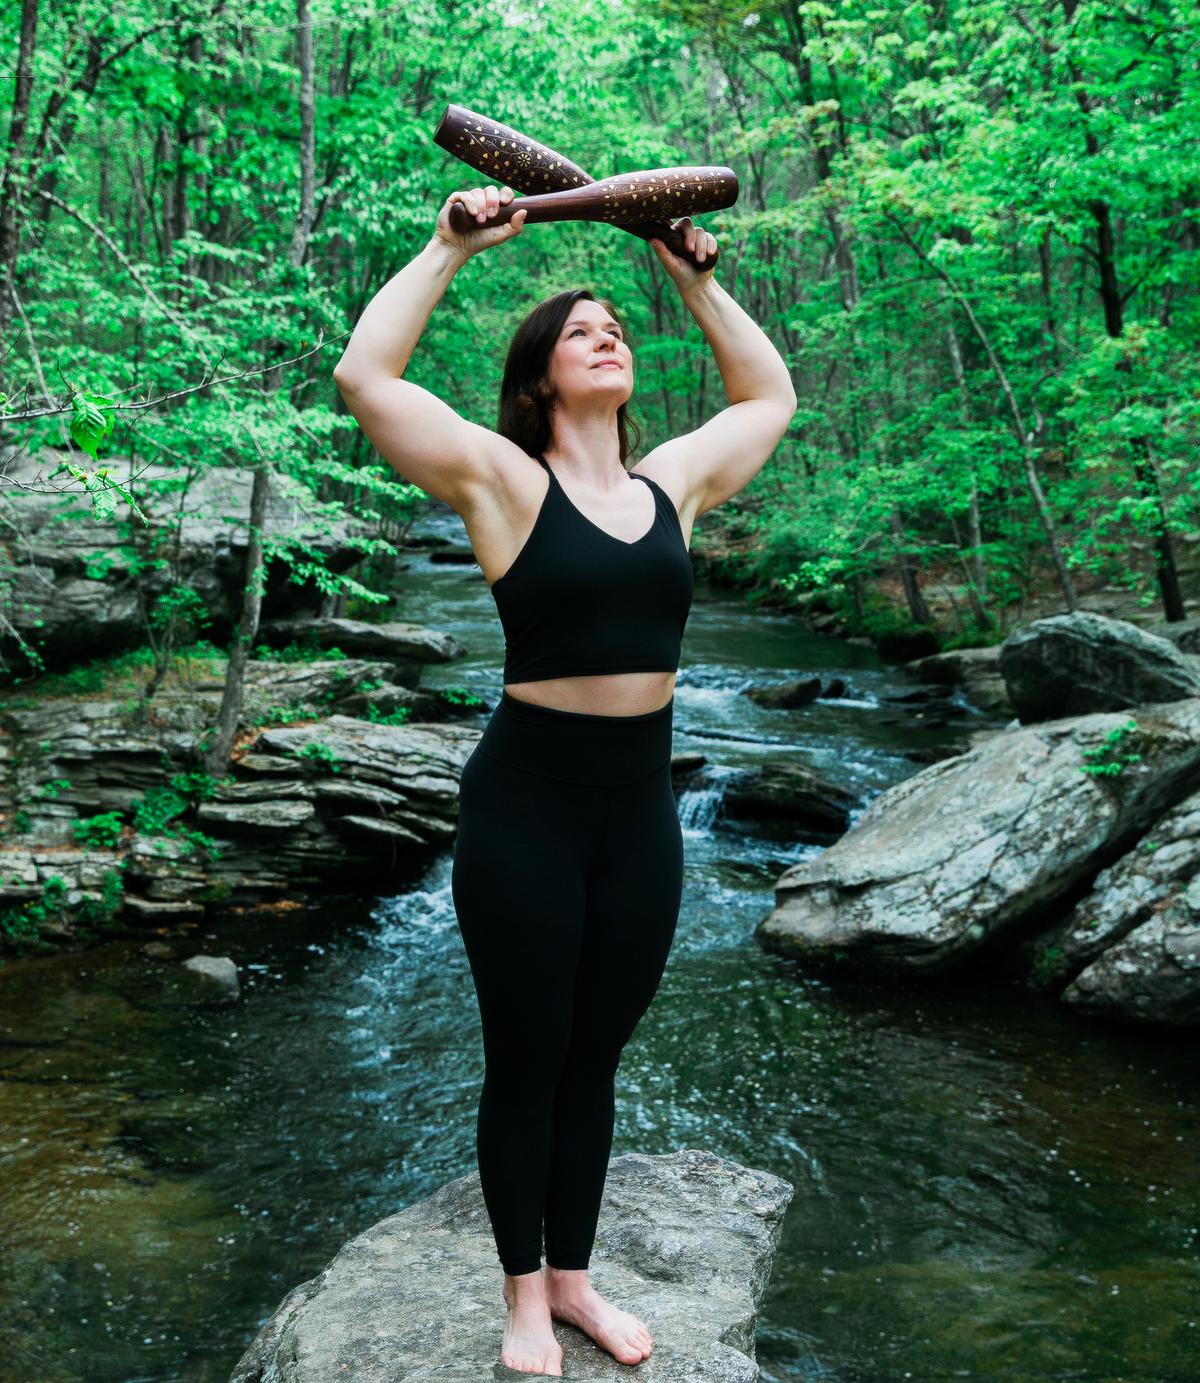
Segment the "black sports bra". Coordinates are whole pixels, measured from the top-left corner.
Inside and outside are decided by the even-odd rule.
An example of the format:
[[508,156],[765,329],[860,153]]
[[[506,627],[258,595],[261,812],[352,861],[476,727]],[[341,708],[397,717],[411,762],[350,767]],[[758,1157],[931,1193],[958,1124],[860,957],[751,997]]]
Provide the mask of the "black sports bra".
[[531,532],[510,568],[491,586],[506,640],[503,682],[537,681],[558,677],[640,671],[676,671],[694,591],[694,573],[678,514],[670,497],[650,477],[635,475],[651,487],[656,503],[652,527],[633,543],[616,537],[589,520],[566,495],[548,462],[539,454],[538,461],[548,473],[548,489]]

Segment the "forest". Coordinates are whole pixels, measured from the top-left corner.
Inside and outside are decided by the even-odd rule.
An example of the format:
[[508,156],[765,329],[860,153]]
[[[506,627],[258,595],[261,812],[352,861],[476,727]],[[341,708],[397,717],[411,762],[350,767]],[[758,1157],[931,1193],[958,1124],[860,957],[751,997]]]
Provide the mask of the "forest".
[[[263,557],[365,611],[378,599],[370,578],[424,498],[377,458],[332,388],[331,368],[364,302],[425,243],[444,197],[479,180],[430,139],[447,101],[489,114],[568,154],[597,178],[645,167],[722,163],[739,173],[736,205],[701,220],[718,237],[720,282],[768,332],[788,363],[800,403],[787,437],[752,485],[706,522],[726,540],[721,566],[731,581],[783,603],[818,593],[862,629],[928,625],[931,584],[951,592],[943,646],[997,642],[1039,596],[1068,611],[1093,587],[1118,586],[1171,621],[1184,617],[1181,577],[1197,525],[1197,12],[1190,4],[745,4],[631,0],[603,6],[510,0],[476,3],[108,6],[9,4],[9,32],[18,35],[0,199],[5,445],[67,453],[56,483],[86,490],[98,514],[121,518],[135,544],[147,510],[209,468],[250,467],[264,489],[299,486],[334,514],[349,511],[374,526],[373,559],[352,575],[327,572],[312,551],[267,533]],[[635,410],[647,444],[696,427],[726,403],[710,353],[643,244],[602,224],[545,225],[460,273],[422,338],[409,373],[475,422],[492,427],[502,341],[529,303],[567,286],[588,286],[620,305],[639,359]],[[156,639],[194,637],[201,614],[188,588],[166,583],[146,615]],[[25,641],[10,613],[5,644]],[[140,481],[149,462],[171,473]]]
[[[654,934],[635,905],[680,883],[678,919],[656,904],[662,986],[621,1056],[596,1279],[655,1328],[643,1378],[700,1380],[1113,1379],[1144,1383],[1194,1377],[1197,1289],[1196,1033],[1200,985],[1200,6],[1187,0],[182,0],[1,0],[8,38],[0,91],[0,925],[0,1376],[58,1383],[202,1383],[492,1377],[505,1314],[474,1142],[488,1060],[451,869],[463,836],[475,841],[474,931],[524,982],[558,948],[561,983],[519,1005],[509,1050],[555,1060],[538,1024],[578,1000],[561,900],[503,910],[501,889],[586,859],[561,892],[587,924],[597,1014],[632,987],[626,954]],[[785,434],[747,485],[702,515],[671,558],[677,593],[697,579],[681,667],[641,660],[638,714],[602,714],[594,782],[545,727],[571,707],[511,705],[492,594],[458,515],[377,453],[332,373],[366,307],[427,247],[446,199],[482,179],[433,138],[451,105],[503,124],[573,160],[592,178],[701,165],[735,171],[737,200],[693,218],[718,244],[714,279],[778,349],[798,402]],[[704,332],[644,238],[596,220],[532,224],[454,271],[403,373],[473,424],[495,430],[508,344],[536,304],[584,288],[615,313],[633,358],[634,461],[736,405]],[[537,1361],[562,1339],[570,1377],[613,1379],[611,1337],[546,1317]],[[490,755],[504,713],[539,730],[542,774]],[[559,1025],[603,1116],[612,1055]],[[654,771],[617,782],[616,733],[653,734]],[[579,1088],[566,1076],[510,1127],[544,1131]],[[595,842],[607,842],[614,893],[592,905]],[[655,488],[653,534],[684,535]]]

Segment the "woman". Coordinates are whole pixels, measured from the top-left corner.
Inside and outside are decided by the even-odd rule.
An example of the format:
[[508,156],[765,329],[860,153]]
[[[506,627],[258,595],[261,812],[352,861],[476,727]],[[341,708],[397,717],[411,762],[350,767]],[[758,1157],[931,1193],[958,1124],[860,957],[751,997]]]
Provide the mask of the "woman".
[[[450,194],[425,249],[376,294],[359,320],[333,376],[347,404],[378,451],[401,475],[458,511],[498,608],[507,639],[502,700],[462,772],[451,890],[479,1001],[486,1062],[475,1137],[483,1192],[504,1274],[505,1325],[500,1360],[516,1370],[562,1375],[562,1351],[550,1328],[553,1317],[574,1323],[623,1364],[637,1364],[652,1351],[645,1323],[599,1296],[586,1274],[612,1145],[615,1075],[621,1051],[657,990],[673,939],[682,890],[682,836],[669,777],[675,676],[693,589],[688,541],[695,518],[743,489],[778,443],[797,407],[787,368],[765,334],[702,269],[678,259],[657,239],[649,242],[713,350],[731,405],[693,433],[664,442],[629,470],[626,408],[633,389],[633,353],[615,309],[583,289],[561,293],[534,308],[513,337],[504,371],[498,431],[467,422],[436,396],[401,378],[421,332],[452,276],[472,255],[521,234],[526,213],[518,210],[507,225],[486,225],[513,190],[489,186]],[[716,240],[685,217],[676,224],[702,259],[714,253]],[[460,200],[479,225],[463,235],[451,230],[448,211]]]

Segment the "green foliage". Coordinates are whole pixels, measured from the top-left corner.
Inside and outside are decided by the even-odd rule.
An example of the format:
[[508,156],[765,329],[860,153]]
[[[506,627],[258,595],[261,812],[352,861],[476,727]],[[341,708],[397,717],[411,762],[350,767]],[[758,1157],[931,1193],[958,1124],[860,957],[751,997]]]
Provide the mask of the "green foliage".
[[366,717],[369,722],[387,725],[402,725],[410,719],[411,707],[400,707],[396,711],[388,713],[381,712],[375,705],[371,704],[367,709]]
[[476,709],[482,707],[485,703],[481,697],[467,688],[457,687],[444,687],[438,689],[438,694],[442,699],[455,706]]
[[212,837],[196,829],[177,824],[178,818],[195,809],[198,803],[212,799],[221,783],[206,772],[196,770],[173,774],[168,784],[150,788],[135,807],[133,824],[137,834],[176,841],[184,844],[184,856],[203,850],[213,861],[221,859],[223,852]]
[[95,938],[93,928],[102,929],[115,918],[123,905],[124,897],[123,863],[119,862],[104,874],[101,890],[101,896],[97,899],[85,895],[78,901],[71,915],[78,939],[89,940]]
[[[27,684],[30,689],[29,693],[8,696],[5,703],[8,707],[25,709],[35,707],[43,697],[88,697],[96,694],[116,697],[123,691],[140,692],[148,671],[154,669],[156,660],[155,650],[146,644],[137,647],[97,657],[60,671],[44,674]],[[186,675],[193,663],[208,665],[226,661],[227,654],[207,640],[200,639],[183,648],[175,648],[172,653],[172,666],[181,676]],[[210,668],[204,667],[205,675],[211,675]]]
[[[498,23],[487,7],[413,4],[354,11],[355,43],[329,13],[314,22],[316,219],[294,255],[300,173],[293,32],[274,9],[254,3],[211,12],[185,36],[148,21],[81,25],[73,9],[42,9],[33,68],[34,128],[50,91],[82,93],[13,168],[20,317],[12,320],[0,412],[23,444],[73,448],[63,470],[84,519],[126,524],[113,548],[135,584],[159,664],[205,621],[170,550],[141,540],[167,535],[211,470],[266,471],[292,517],[263,534],[267,576],[341,599],[354,618],[392,618],[397,543],[429,498],[382,461],[334,391],[329,371],[365,302],[428,242],[444,197],[481,177],[433,144],[430,133],[453,84],[445,54],[473,54],[472,104],[567,152],[595,178],[628,168],[728,162],[742,179],[737,205],[701,217],[723,252],[716,275],[784,355],[801,400],[787,435],[758,476],[699,526],[700,533],[751,515],[750,546],[719,556],[720,570],[773,596],[876,587],[900,604],[897,570],[977,597],[954,608],[948,646],[993,641],[1056,576],[1056,553],[1080,588],[1114,584],[1145,605],[1161,595],[1156,552],[1200,525],[1200,243],[1193,214],[1200,177],[1200,25],[1180,6],[1015,6],[1003,0],[953,7],[871,3],[748,6],[727,0],[643,0],[614,8],[554,0],[511,0]],[[708,345],[646,244],[610,225],[532,226],[510,245],[474,258],[450,282],[404,372],[472,422],[493,428],[505,342],[533,304],[566,287],[585,286],[617,303],[636,340],[634,412],[645,427],[641,452],[698,428],[730,402]],[[245,534],[249,485],[205,499],[200,517]],[[360,564],[327,560],[347,519]],[[869,627],[905,628],[905,617],[872,610]]]
[[79,448],[96,460],[98,453],[98,446],[113,429],[113,400],[103,396],[76,392],[72,397],[71,438]]
[[310,741],[293,751],[295,758],[313,763],[334,772],[340,771],[342,761],[332,747],[318,741]]
[[1037,985],[1044,986],[1050,983],[1063,956],[1062,947],[1056,944],[1045,943],[1036,948],[1032,969],[1032,977]]
[[61,793],[71,787],[70,779],[52,779],[35,787],[29,795],[32,800],[57,800]]
[[263,728],[289,725],[314,718],[314,711],[311,705],[302,703],[291,705],[282,705],[274,704],[266,708],[259,714],[247,717],[248,724],[255,728]]
[[153,652],[147,647],[142,646],[112,654],[103,655],[60,672],[48,674],[38,681],[37,688],[39,694],[46,696],[85,696],[110,691],[137,669],[153,665]]
[[82,818],[72,822],[72,831],[77,844],[85,848],[108,849],[114,848],[121,839],[123,824],[122,812],[110,811],[87,818]]
[[311,632],[299,641],[293,641],[282,648],[274,649],[264,644],[257,645],[253,651],[253,657],[257,660],[290,663],[299,663],[346,660],[348,656],[337,647],[322,648]]
[[1080,771],[1094,777],[1115,777],[1121,774],[1125,768],[1142,761],[1142,755],[1130,751],[1124,742],[1139,729],[1136,720],[1130,719],[1122,725],[1115,727],[1105,735],[1101,744],[1083,751],[1083,756],[1088,762],[1081,766]]
[[117,862],[105,873],[98,899],[85,894],[72,904],[68,903],[69,884],[60,875],[51,875],[43,881],[41,895],[37,898],[0,907],[0,949],[12,949],[22,958],[27,949],[42,952],[54,950],[53,943],[41,934],[47,925],[70,929],[79,940],[94,940],[97,929],[105,929],[115,920],[123,904],[124,888],[121,862]]
[[156,597],[149,617],[151,627],[160,631],[173,627],[185,626],[191,633],[191,637],[195,638],[195,632],[212,624],[211,617],[200,595],[189,587],[176,585]]
[[371,623],[384,623],[393,618],[393,612],[390,607],[390,599],[386,598],[382,601],[373,598],[365,599],[353,595],[345,601],[345,618]]
[[18,904],[12,904],[0,907],[0,940],[22,957],[27,947],[37,951],[53,950],[53,944],[40,936],[44,923],[58,919],[64,910],[68,884],[62,877],[55,875],[45,879],[41,897]]

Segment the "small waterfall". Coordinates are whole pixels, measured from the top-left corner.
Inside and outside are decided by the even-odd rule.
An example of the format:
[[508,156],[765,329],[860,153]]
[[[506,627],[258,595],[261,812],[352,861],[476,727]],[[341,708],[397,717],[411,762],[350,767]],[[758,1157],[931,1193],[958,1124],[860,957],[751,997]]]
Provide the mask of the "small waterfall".
[[680,792],[677,802],[679,818],[683,830],[702,832],[710,828],[719,810],[728,783],[745,771],[735,766],[706,763],[689,776],[686,787]]

